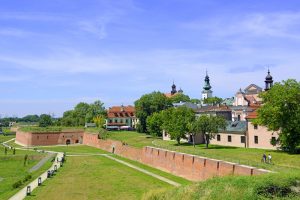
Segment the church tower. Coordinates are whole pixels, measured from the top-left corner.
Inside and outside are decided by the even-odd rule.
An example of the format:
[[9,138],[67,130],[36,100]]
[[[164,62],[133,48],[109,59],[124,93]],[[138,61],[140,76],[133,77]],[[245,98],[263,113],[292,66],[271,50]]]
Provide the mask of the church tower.
[[270,71],[268,68],[268,73],[265,79],[265,91],[268,91],[273,85],[273,79],[271,75],[270,76]]
[[202,92],[202,100],[204,100],[204,99],[212,97],[212,93],[211,88],[212,88],[210,84],[210,80],[208,75],[207,72],[207,70],[204,82],[205,81],[203,89],[204,89]]
[[173,80],[172,90],[171,91],[171,95],[173,95],[177,93],[176,86],[174,83],[174,82]]

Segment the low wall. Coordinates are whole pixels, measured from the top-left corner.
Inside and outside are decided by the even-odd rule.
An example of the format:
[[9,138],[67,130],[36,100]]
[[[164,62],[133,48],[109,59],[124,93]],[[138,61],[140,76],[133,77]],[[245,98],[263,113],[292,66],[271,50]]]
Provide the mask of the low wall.
[[212,177],[216,176],[237,175],[245,175],[249,176],[262,174],[270,172],[269,171],[252,167],[224,161],[218,160],[182,153],[167,150],[153,147],[144,147],[143,149],[139,149],[123,144],[119,141],[107,140],[102,140],[98,139],[98,135],[96,135],[85,133],[83,139],[83,144],[99,148],[110,152],[114,151],[115,154],[134,160],[138,161],[142,163],[185,178],[190,180],[197,181],[205,180]]

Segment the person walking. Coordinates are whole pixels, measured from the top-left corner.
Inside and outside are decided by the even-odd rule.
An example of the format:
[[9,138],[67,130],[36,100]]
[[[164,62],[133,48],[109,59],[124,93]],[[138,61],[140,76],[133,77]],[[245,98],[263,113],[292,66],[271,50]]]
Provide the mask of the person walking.
[[268,163],[271,164],[272,162],[272,158],[271,154],[268,154]]
[[262,157],[262,162],[265,163],[266,163],[266,161],[267,157],[265,153],[264,153]]

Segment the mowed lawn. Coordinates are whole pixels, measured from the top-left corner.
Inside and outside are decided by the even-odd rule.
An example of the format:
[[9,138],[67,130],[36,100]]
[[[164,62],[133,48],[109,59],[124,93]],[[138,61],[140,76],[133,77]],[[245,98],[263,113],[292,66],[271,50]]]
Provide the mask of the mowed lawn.
[[86,156],[82,157],[68,157],[65,165],[59,171],[55,177],[43,183],[43,186],[33,191],[32,196],[25,198],[28,199],[36,199],[51,200],[55,199],[74,200],[101,199],[141,199],[141,198],[145,192],[162,188],[172,188],[173,186],[135,170],[102,156],[91,156],[89,157]]
[[[32,151],[26,151],[16,150],[16,154],[14,156],[12,150],[8,150],[7,156],[5,155],[3,149],[5,148],[1,146],[0,159],[0,199],[7,199],[15,193],[26,184],[38,177],[42,173],[52,165],[52,163],[50,160],[39,169],[31,174],[33,179],[26,181],[19,189],[14,189],[12,186],[14,183],[20,180],[23,181],[26,175],[30,174],[29,170],[41,160],[46,154],[39,153]],[[28,157],[28,162],[24,167],[24,158],[27,153]]]
[[98,148],[86,146],[87,145],[67,145],[69,146],[63,145],[65,146],[57,146],[39,147],[35,147],[40,150],[44,150],[60,152],[64,152],[68,155],[69,154],[85,154],[87,153],[96,154],[109,153],[105,151]]
[[[300,171],[300,154],[290,154],[285,152],[273,150],[269,150],[246,148],[230,147],[226,146],[210,145],[208,149],[206,149],[204,144],[196,145],[195,149],[191,144],[185,143],[178,145],[176,141],[164,141],[159,138],[154,138],[148,135],[135,132],[131,131],[126,132],[124,131],[112,131],[109,135],[109,139],[122,141],[127,143],[130,145],[141,148],[144,146],[152,146],[190,154],[202,156],[210,158],[218,159],[243,164],[275,171],[298,170]],[[263,153],[272,155],[273,164],[262,163],[261,160]]]

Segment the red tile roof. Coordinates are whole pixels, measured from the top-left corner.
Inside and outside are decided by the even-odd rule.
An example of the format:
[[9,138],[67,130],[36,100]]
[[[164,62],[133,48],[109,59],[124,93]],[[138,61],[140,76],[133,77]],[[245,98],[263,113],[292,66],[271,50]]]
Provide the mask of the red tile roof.
[[231,111],[231,110],[228,106],[222,105],[219,106],[217,105],[213,106],[205,106],[197,110],[197,112],[211,112],[226,111]]
[[129,118],[135,117],[135,107],[131,106],[114,106],[108,109],[108,111],[107,116],[108,114],[108,118],[126,118],[131,117]]
[[166,93],[164,94],[167,98],[171,98],[171,97],[176,95],[180,93],[170,94],[172,93]]

